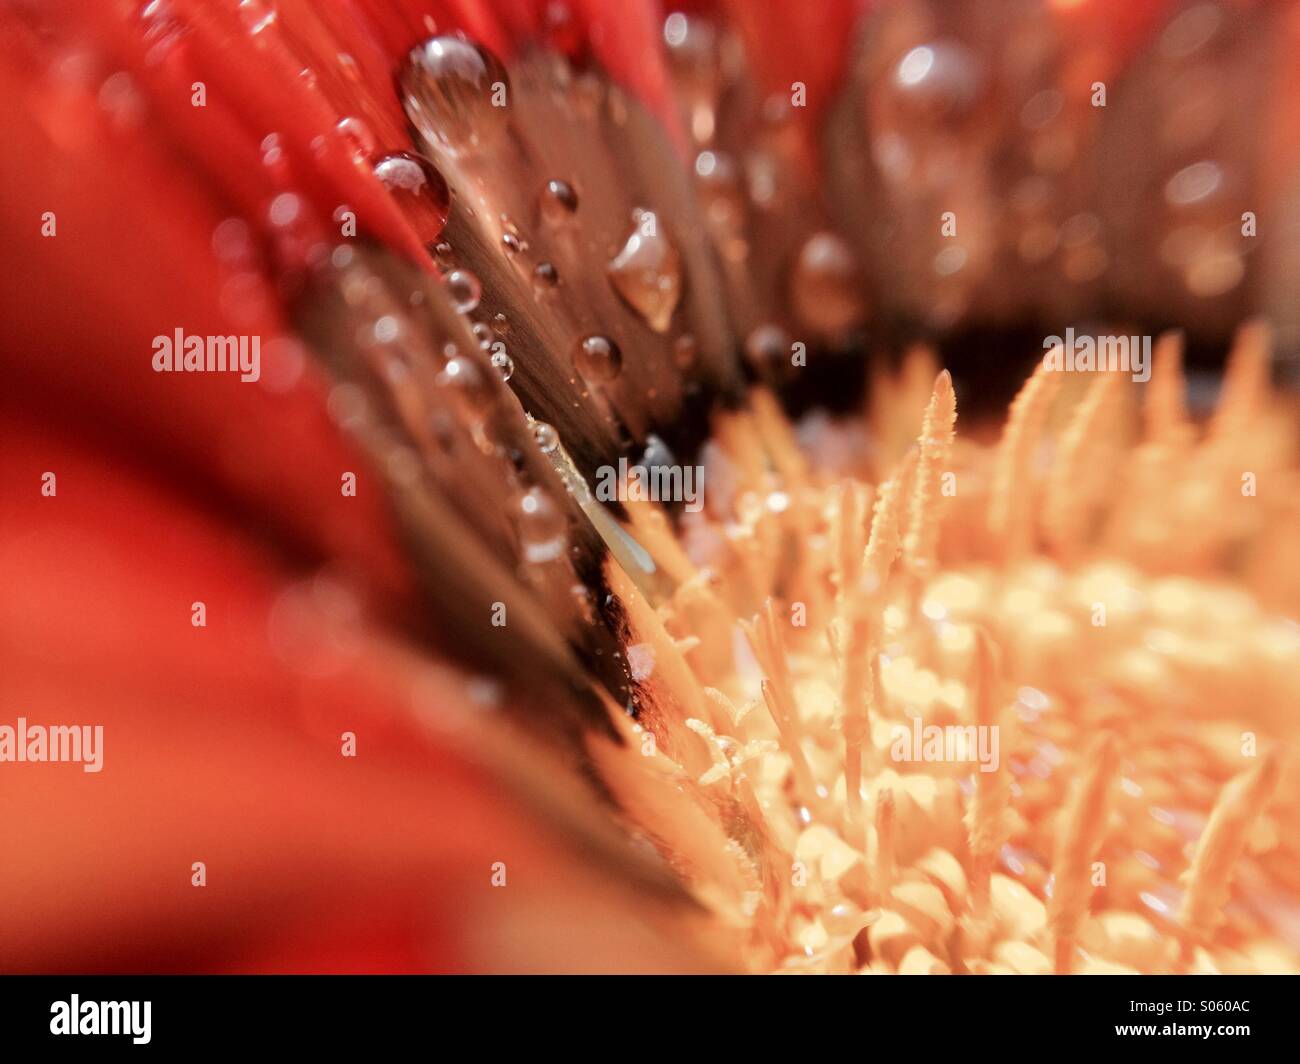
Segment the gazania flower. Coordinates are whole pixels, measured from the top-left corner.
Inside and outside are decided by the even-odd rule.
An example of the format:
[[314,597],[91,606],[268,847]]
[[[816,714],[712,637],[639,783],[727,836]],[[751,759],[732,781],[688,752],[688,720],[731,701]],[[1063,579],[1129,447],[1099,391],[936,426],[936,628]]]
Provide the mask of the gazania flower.
[[0,797],[7,823],[0,953],[8,970],[193,971],[1279,972],[1300,970],[1300,786],[1293,755],[1300,688],[1300,492],[1294,399],[1272,386],[1273,350],[1295,351],[1296,73],[1279,62],[1300,33],[1294,12],[1268,5],[1073,2],[954,14],[945,5],[571,0],[150,0],[5,6],[5,267],[4,521],[0,528]]

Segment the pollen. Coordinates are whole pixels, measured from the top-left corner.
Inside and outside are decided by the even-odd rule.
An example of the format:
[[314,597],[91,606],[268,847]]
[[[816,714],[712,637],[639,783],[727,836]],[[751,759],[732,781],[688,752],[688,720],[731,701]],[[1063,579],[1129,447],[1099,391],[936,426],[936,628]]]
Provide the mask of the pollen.
[[[805,443],[770,391],[756,390],[743,410],[717,415],[706,471],[703,509],[674,515],[654,501],[628,504],[626,531],[653,561],[655,581],[636,580],[611,556],[605,574],[633,644],[648,647],[635,713],[609,706],[623,742],[591,737],[592,759],[632,828],[651,842],[712,916],[718,939],[747,971],[797,973],[1240,973],[1300,971],[1300,785],[1291,762],[1300,693],[1300,595],[1294,423],[1268,386],[1268,330],[1253,322],[1240,329],[1217,411],[1201,426],[1187,412],[1179,335],[1160,337],[1149,384],[1112,372],[1076,376],[1039,365],[1012,404],[999,438],[958,430],[954,382],[919,348],[878,385],[864,420],[873,446],[850,471],[820,467],[824,436]],[[920,375],[935,381],[927,399],[908,385]],[[860,437],[862,426],[845,418],[844,440]]]

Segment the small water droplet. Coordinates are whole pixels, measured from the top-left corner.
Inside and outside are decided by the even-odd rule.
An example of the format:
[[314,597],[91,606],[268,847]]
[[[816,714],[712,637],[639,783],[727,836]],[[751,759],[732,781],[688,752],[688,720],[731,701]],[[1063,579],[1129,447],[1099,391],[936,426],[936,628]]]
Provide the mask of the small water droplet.
[[478,147],[483,139],[496,135],[506,122],[509,96],[507,76],[504,67],[489,51],[458,35],[437,36],[415,47],[403,61],[398,76],[408,117],[428,141],[454,155]]
[[349,81],[360,82],[362,75],[357,60],[349,52],[339,52],[336,58],[338,68]]
[[344,116],[335,126],[336,131],[346,144],[354,161],[363,162],[373,156],[376,150],[376,143],[373,133],[363,119],[355,116]]
[[302,213],[302,204],[300,198],[294,194],[285,192],[273,198],[268,209],[268,221],[277,228],[287,228],[293,225],[300,217]]
[[447,276],[446,283],[454,304],[459,313],[469,313],[478,307],[481,296],[481,288],[480,283],[474,274],[466,270],[456,270]]
[[215,227],[212,238],[212,247],[215,254],[221,262],[232,265],[247,264],[255,258],[255,249],[252,241],[250,227],[242,218],[232,217],[221,222]]
[[696,180],[710,225],[720,234],[731,235],[739,231],[743,225],[745,210],[745,197],[740,178],[739,168],[732,157],[723,152],[705,151],[696,156],[695,167]]
[[1223,186],[1223,171],[1214,161],[1200,161],[1184,168],[1176,173],[1165,183],[1164,196],[1167,202],[1174,207],[1184,207],[1210,199]]
[[437,378],[437,384],[454,390],[454,394],[463,402],[465,407],[476,414],[482,413],[490,407],[495,398],[486,376],[476,363],[463,356],[455,355],[448,360]]
[[793,306],[801,321],[829,335],[837,336],[860,323],[864,314],[863,285],[856,258],[845,240],[831,231],[812,234],[800,250],[790,280],[790,293]]
[[556,179],[548,182],[542,195],[540,209],[544,220],[551,224],[561,224],[572,216],[578,207],[578,198],[576,192],[566,181]]
[[541,451],[545,454],[553,453],[557,449],[559,442],[558,433],[553,426],[546,422],[534,421],[532,428],[534,439]]
[[523,249],[523,245],[519,237],[510,232],[505,232],[502,237],[502,243],[509,254],[519,254]]
[[652,211],[639,211],[636,216],[633,228],[619,253],[608,265],[607,274],[612,285],[621,298],[654,330],[661,333],[667,330],[681,292],[680,256],[663,231],[663,225]]
[[589,335],[581,340],[576,347],[573,358],[575,367],[583,378],[590,383],[604,383],[614,380],[620,373],[622,366],[622,357],[620,349],[612,340],[600,335]]
[[790,349],[789,336],[778,326],[770,323],[758,326],[750,332],[745,341],[745,355],[755,369],[768,372],[784,364]]
[[256,36],[267,30],[276,22],[277,13],[261,0],[241,0],[238,10],[241,18],[251,34]]
[[423,243],[430,243],[437,238],[446,222],[449,205],[449,194],[445,181],[428,161],[413,153],[396,152],[384,156],[374,164],[373,172],[399,205]]
[[509,381],[514,373],[514,363],[512,358],[504,351],[498,351],[491,354],[490,361],[493,366],[498,372],[503,381]]
[[539,488],[533,487],[520,494],[517,510],[517,524],[524,560],[529,562],[538,563],[554,560],[562,555],[566,546],[567,530],[567,520],[563,511],[547,493]]
[[548,262],[541,262],[533,269],[534,288],[540,291],[552,289],[558,284],[559,276],[555,266]]
[[918,115],[937,120],[945,116],[968,112],[979,99],[984,85],[984,70],[979,60],[971,50],[957,41],[937,41],[914,48],[905,54],[894,72],[893,85],[899,99]]
[[674,341],[674,360],[678,368],[686,369],[693,365],[697,354],[697,342],[692,334],[683,334]]
[[282,184],[287,183],[289,176],[289,164],[279,134],[271,133],[262,139],[260,146],[262,162],[276,182]]

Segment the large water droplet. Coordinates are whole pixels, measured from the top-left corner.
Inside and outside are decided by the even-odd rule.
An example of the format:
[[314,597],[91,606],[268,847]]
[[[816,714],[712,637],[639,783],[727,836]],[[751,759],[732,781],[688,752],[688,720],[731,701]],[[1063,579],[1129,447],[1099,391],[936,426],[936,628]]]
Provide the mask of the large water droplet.
[[426,41],[412,50],[401,65],[398,76],[408,116],[426,138],[452,154],[474,149],[484,140],[497,134],[506,122],[509,89],[505,68],[489,51],[460,36],[439,36]]
[[490,362],[498,372],[503,381],[509,381],[513,375],[514,369],[514,363],[512,358],[504,350],[493,353],[490,358]]
[[790,294],[793,308],[804,323],[828,335],[837,336],[860,323],[864,314],[863,284],[855,256],[847,243],[838,235],[828,232],[819,232],[811,236],[800,249],[790,280]]
[[576,347],[573,358],[575,367],[583,378],[591,383],[605,383],[617,378],[622,368],[622,352],[615,343],[606,337],[599,335],[589,335],[581,340]]
[[610,282],[621,298],[654,330],[661,333],[667,331],[681,292],[680,255],[668,239],[656,215],[648,211],[639,211],[634,226],[623,247],[609,265],[607,271]]
[[427,160],[409,152],[396,152],[384,156],[374,164],[373,171],[376,177],[394,198],[423,243],[434,242],[442,231],[448,215],[449,195],[447,186],[442,177]]
[[458,312],[467,314],[478,307],[481,296],[481,286],[476,276],[468,270],[455,270],[446,277],[448,291]]

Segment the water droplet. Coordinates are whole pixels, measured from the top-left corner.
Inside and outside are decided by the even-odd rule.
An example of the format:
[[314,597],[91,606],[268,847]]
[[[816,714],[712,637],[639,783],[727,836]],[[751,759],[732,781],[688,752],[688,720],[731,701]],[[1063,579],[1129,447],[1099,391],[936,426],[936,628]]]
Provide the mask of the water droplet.
[[413,153],[396,152],[384,156],[374,164],[373,171],[401,208],[422,242],[426,244],[436,240],[446,222],[449,206],[449,194],[445,181],[428,161]]
[[363,119],[355,116],[344,116],[335,126],[336,131],[346,144],[354,161],[364,162],[374,155],[377,146],[373,133]]
[[576,192],[566,181],[556,179],[548,182],[541,198],[540,210],[545,221],[551,224],[560,224],[568,219],[577,211],[578,199]]
[[542,35],[547,44],[556,51],[574,59],[579,58],[588,41],[585,32],[564,0],[551,0],[545,6],[543,18]]
[[978,101],[984,84],[983,69],[975,54],[964,45],[955,41],[937,41],[914,48],[905,54],[895,70],[893,82],[899,97],[908,107],[930,119],[968,112]]
[[276,182],[282,184],[287,183],[289,176],[289,167],[288,158],[284,151],[280,136],[276,133],[272,133],[265,136],[260,145],[262,162]]
[[298,196],[285,192],[273,198],[268,209],[268,221],[277,228],[287,228],[291,226],[300,218],[302,211],[302,203]]
[[239,7],[239,13],[242,20],[252,35],[258,35],[269,29],[276,21],[277,13],[261,0],[241,0]]
[[447,287],[457,311],[461,313],[468,313],[474,310],[479,304],[481,293],[480,283],[474,274],[466,270],[456,270],[447,276],[446,281]]
[[497,351],[492,354],[490,358],[490,362],[497,371],[503,381],[509,381],[513,375],[514,369],[514,363],[511,357],[504,351]]
[[721,62],[719,34],[713,23],[702,17],[675,12],[667,16],[663,26],[663,35],[674,83],[684,107],[691,136],[696,143],[704,144],[712,141],[716,128],[716,106],[723,78],[723,66]]
[[688,368],[694,363],[697,353],[697,342],[691,334],[683,334],[674,341],[674,359],[677,366],[683,369]]
[[750,332],[746,339],[744,348],[746,357],[754,368],[762,372],[768,372],[784,364],[790,349],[790,341],[788,336],[779,326],[769,323],[758,326]]
[[358,82],[363,78],[355,57],[346,52],[338,52],[336,59],[337,65],[347,79],[354,82]]
[[495,397],[487,378],[477,364],[464,356],[456,355],[449,359],[437,377],[437,383],[442,386],[453,389],[455,394],[469,410],[477,414],[486,411],[494,401]]
[[706,151],[700,153],[695,159],[695,172],[697,182],[710,224],[723,234],[732,234],[740,228],[744,219],[745,201],[738,168],[733,158],[724,152]]
[[502,237],[502,242],[508,253],[513,254],[519,254],[523,249],[523,245],[519,237],[510,232],[505,232]]
[[663,226],[653,212],[641,211],[636,214],[634,226],[623,247],[606,269],[609,279],[617,294],[654,330],[661,333],[667,330],[681,292],[680,256],[663,231]]
[[540,291],[552,289],[558,284],[559,276],[555,266],[548,262],[541,262],[533,269],[534,288]]
[[408,117],[428,140],[452,154],[474,149],[486,138],[493,136],[504,126],[507,117],[508,83],[504,67],[491,53],[461,36],[439,36],[426,41],[412,50],[403,62],[398,75]]
[[864,314],[863,284],[855,256],[846,241],[834,233],[820,232],[811,236],[800,249],[790,280],[790,294],[793,307],[802,322],[829,335],[836,336],[859,324]]
[[1219,189],[1223,182],[1223,175],[1219,166],[1211,161],[1202,161],[1193,164],[1179,171],[1170,178],[1166,184],[1164,194],[1166,200],[1171,206],[1184,207],[1209,199]]
[[232,217],[221,222],[215,227],[212,238],[212,247],[215,254],[221,262],[232,265],[246,264],[255,258],[255,250],[248,224],[242,218]]
[[590,383],[603,383],[611,381],[619,375],[622,367],[621,351],[615,343],[606,337],[599,335],[589,335],[580,341],[574,352],[574,364],[580,375]]
[[535,421],[532,427],[534,439],[541,451],[545,454],[553,453],[557,449],[559,442],[558,433],[553,426],[545,422]]
[[567,520],[563,511],[548,494],[539,488],[533,487],[520,494],[517,511],[517,524],[524,560],[535,563],[550,561],[562,556],[566,545]]

